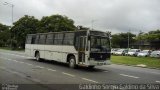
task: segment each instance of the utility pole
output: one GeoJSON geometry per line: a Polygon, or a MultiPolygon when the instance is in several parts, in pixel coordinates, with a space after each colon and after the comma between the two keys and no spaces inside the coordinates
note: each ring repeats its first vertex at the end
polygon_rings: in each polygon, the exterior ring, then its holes
{"type": "Polygon", "coordinates": [[[141,36],[143,33],[140,29],[139,34],[140,38],[139,49],[141,48],[142,50],[141,46],[142,48],[142,40],[141,36]]]}
{"type": "MultiPolygon", "coordinates": [[[[10,3],[6,2],[5,1],[3,5],[7,5],[11,7],[11,26],[13,26],[13,11],[14,5],[10,3]]],[[[10,34],[11,41],[11,45],[10,46],[12,49],[12,33],[10,28],[11,36],[10,34]]],[[[13,33],[13,39],[15,35],[13,33]]]]}
{"type": "Polygon", "coordinates": [[[129,33],[130,35],[130,31],[129,29],[128,36],[128,51],[129,49],[130,41],[130,37],[129,33]]]}
{"type": "Polygon", "coordinates": [[[13,10],[14,6],[15,5],[11,4],[12,10],[12,27],[13,25],[13,10]]]}
{"type": "Polygon", "coordinates": [[[91,23],[92,31],[93,29],[93,25],[96,20],[92,20],[91,23]]]}
{"type": "Polygon", "coordinates": [[[91,23],[92,30],[93,30],[93,26],[94,20],[92,20],[91,23]]]}

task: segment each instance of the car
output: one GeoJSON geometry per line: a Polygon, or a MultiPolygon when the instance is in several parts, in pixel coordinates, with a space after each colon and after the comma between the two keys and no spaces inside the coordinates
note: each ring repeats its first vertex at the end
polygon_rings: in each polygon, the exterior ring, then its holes
{"type": "Polygon", "coordinates": [[[150,57],[158,57],[159,59],[160,55],[160,51],[156,50],[158,51],[153,51],[150,55],[150,57]]]}
{"type": "Polygon", "coordinates": [[[138,49],[130,49],[126,55],[131,56],[137,56],[137,54],[142,50],[138,49]]]}
{"type": "Polygon", "coordinates": [[[139,52],[137,56],[140,57],[146,57],[150,55],[151,51],[149,50],[144,50],[140,52],[139,52]]]}
{"type": "Polygon", "coordinates": [[[111,50],[111,54],[114,55],[117,50],[120,50],[118,49],[114,49],[116,48],[112,49],[111,50]]]}
{"type": "Polygon", "coordinates": [[[123,55],[123,56],[129,51],[126,49],[120,49],[116,51],[115,54],[116,55],[123,55]]]}

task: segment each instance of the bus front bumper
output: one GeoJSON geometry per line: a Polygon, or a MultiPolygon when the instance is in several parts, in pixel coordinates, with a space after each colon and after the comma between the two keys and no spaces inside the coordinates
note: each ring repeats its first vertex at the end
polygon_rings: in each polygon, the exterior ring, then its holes
{"type": "Polygon", "coordinates": [[[89,65],[99,66],[106,65],[110,65],[111,64],[110,60],[106,60],[100,61],[90,60],[89,63],[89,65]]]}

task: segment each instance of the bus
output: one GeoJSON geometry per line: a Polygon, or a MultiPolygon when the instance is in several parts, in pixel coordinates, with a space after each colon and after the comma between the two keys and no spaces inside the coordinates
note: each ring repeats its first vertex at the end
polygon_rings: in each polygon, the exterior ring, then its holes
{"type": "Polygon", "coordinates": [[[38,61],[44,60],[52,60],[64,63],[66,63],[70,66],[68,67],[74,68],[78,66],[84,66],[92,68],[96,66],[108,65],[110,64],[111,50],[110,40],[110,36],[108,33],[100,31],[92,30],[78,30],[76,31],[72,31],[56,32],[42,33],[32,34],[28,34],[26,38],[25,48],[25,52],[28,56],[33,57],[38,61]]]}

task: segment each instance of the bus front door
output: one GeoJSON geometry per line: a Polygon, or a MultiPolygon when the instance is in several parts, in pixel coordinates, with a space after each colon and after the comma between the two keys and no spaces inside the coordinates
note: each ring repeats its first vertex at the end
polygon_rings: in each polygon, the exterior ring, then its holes
{"type": "Polygon", "coordinates": [[[85,63],[85,51],[86,37],[84,36],[83,36],[79,37],[78,51],[78,58],[79,64],[81,64],[85,63]]]}

